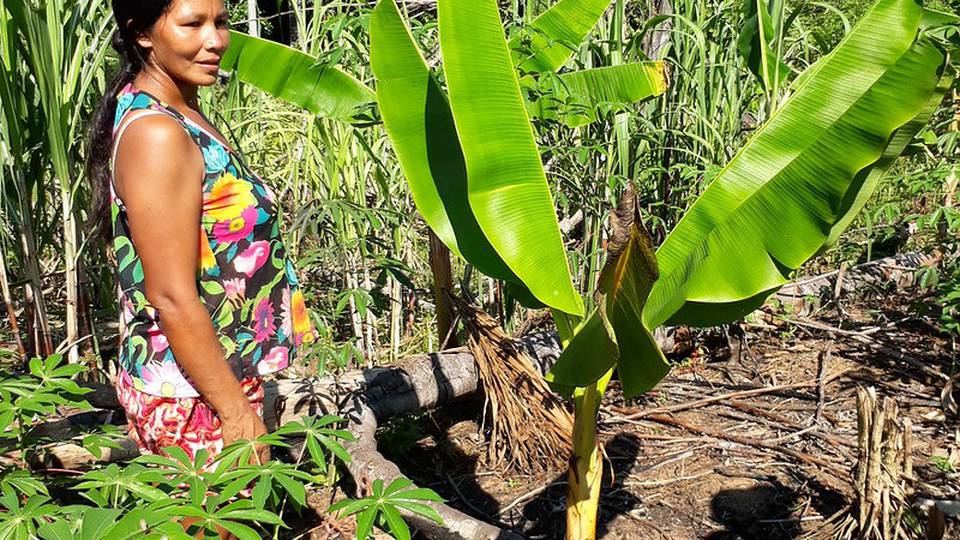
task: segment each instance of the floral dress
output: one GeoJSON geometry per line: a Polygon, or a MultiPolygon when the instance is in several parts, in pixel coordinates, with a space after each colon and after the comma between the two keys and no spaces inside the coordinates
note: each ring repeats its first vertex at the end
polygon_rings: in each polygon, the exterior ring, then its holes
{"type": "MultiPolygon", "coordinates": [[[[201,301],[209,313],[226,359],[240,380],[275,372],[286,368],[303,344],[315,340],[316,334],[311,324],[293,264],[288,257],[279,232],[280,221],[273,192],[245,163],[241,158],[203,128],[147,92],[137,89],[130,83],[119,92],[114,127],[115,140],[119,135],[117,129],[130,112],[142,109],[171,116],[183,126],[202,151],[205,169],[202,181],[202,212],[198,230],[197,290],[201,301]]],[[[125,385],[148,395],[170,398],[192,398],[200,395],[180,368],[159,324],[161,314],[147,301],[142,265],[131,236],[125,207],[111,181],[111,208],[120,313],[119,377],[125,385]]]]}

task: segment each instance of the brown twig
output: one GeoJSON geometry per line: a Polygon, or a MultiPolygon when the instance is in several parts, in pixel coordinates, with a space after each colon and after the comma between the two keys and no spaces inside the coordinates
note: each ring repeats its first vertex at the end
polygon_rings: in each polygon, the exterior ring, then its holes
{"type": "Polygon", "coordinates": [[[737,435],[696,425],[677,418],[656,414],[646,416],[648,420],[670,425],[711,437],[726,440],[740,444],[773,451],[812,465],[817,465],[830,472],[839,479],[846,481],[847,473],[834,462],[823,458],[802,452],[764,440],[737,435]]]}
{"type": "MultiPolygon", "coordinates": [[[[710,404],[737,398],[752,397],[787,390],[813,387],[819,384],[819,380],[796,383],[786,384],[733,392],[717,396],[692,401],[670,406],[653,408],[620,417],[613,417],[605,422],[614,423],[624,420],[635,420],[643,418],[648,418],[654,415],[665,413],[672,413],[699,407],[710,404]]],[[[822,384],[826,384],[845,374],[848,370],[842,369],[824,378],[822,384]]]]}
{"type": "Polygon", "coordinates": [[[822,420],[825,403],[825,389],[826,385],[824,382],[825,373],[827,365],[832,356],[832,345],[828,345],[827,348],[818,355],[818,371],[817,380],[818,378],[817,390],[818,398],[815,416],[815,421],[819,424],[822,420]]]}

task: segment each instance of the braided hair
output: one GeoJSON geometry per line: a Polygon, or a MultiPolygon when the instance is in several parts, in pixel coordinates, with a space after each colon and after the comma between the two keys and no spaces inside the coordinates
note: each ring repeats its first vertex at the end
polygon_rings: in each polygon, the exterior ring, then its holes
{"type": "Polygon", "coordinates": [[[93,235],[98,235],[109,245],[112,241],[110,206],[109,198],[111,177],[109,162],[111,157],[113,132],[117,102],[117,93],[146,67],[148,52],[137,43],[137,38],[152,27],[169,8],[173,0],[111,0],[114,20],[117,28],[111,37],[111,45],[120,58],[120,65],[96,107],[90,123],[86,149],[85,176],[90,184],[92,194],[89,215],[85,228],[93,235]]]}

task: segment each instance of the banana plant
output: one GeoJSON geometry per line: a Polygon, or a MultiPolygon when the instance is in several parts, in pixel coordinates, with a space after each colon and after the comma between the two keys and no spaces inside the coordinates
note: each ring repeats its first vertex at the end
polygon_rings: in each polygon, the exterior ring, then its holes
{"type": "MultiPolygon", "coordinates": [[[[670,369],[652,337],[652,330],[668,321],[703,326],[733,321],[757,307],[846,225],[909,139],[925,123],[954,76],[944,44],[936,41],[924,10],[912,0],[880,0],[842,43],[792,84],[791,95],[716,178],[653,256],[650,244],[628,202],[619,214],[623,240],[611,254],[598,284],[598,308],[585,319],[541,297],[527,274],[514,273],[538,299],[551,306],[566,349],[549,377],[559,389],[573,396],[577,415],[568,496],[568,538],[594,537],[601,466],[596,437],[596,411],[608,382],[616,371],[628,397],[651,389],[670,369]]],[[[392,1],[381,0],[371,22],[372,60],[381,112],[411,187],[425,188],[416,204],[427,217],[422,200],[432,203],[433,223],[446,227],[453,246],[468,245],[456,234],[468,230],[477,241],[458,252],[471,262],[487,259],[487,270],[496,271],[494,263],[506,261],[497,243],[516,226],[517,205],[531,205],[531,197],[519,198],[529,161],[512,158],[521,144],[503,148],[496,143],[528,136],[515,95],[508,92],[513,82],[495,1],[438,2],[443,67],[449,90],[449,110],[442,90],[421,59],[392,1]],[[492,178],[500,199],[495,206],[473,192],[489,185],[492,178]],[[457,178],[457,207],[447,195],[450,178],[457,178]],[[477,226],[466,230],[457,222],[472,213],[477,226]],[[485,242],[494,248],[471,253],[485,242]]],[[[563,62],[544,53],[534,66],[543,70],[563,62]]]]}
{"type": "MultiPolygon", "coordinates": [[[[577,388],[578,415],[590,415],[592,421],[578,421],[575,437],[583,454],[575,456],[572,488],[600,480],[587,474],[596,467],[595,432],[596,407],[615,369],[628,398],[652,388],[669,370],[650,334],[663,323],[711,326],[734,321],[758,307],[806,261],[834,241],[864,203],[898,154],[929,119],[956,77],[948,58],[955,45],[938,39],[937,25],[958,23],[956,19],[929,13],[912,0],[879,0],[837,48],[794,81],[789,98],[734,157],[688,211],[655,254],[660,277],[649,290],[636,284],[621,308],[607,300],[606,305],[566,333],[571,340],[549,377],[560,388],[577,388]],[[626,317],[642,321],[627,329],[626,317]],[[596,350],[613,351],[617,354],[596,354],[596,350]]],[[[583,526],[576,537],[587,537],[595,525],[596,505],[594,493],[582,487],[570,505],[582,504],[573,522],[583,526]]],[[[648,260],[646,276],[658,274],[648,260]]]]}

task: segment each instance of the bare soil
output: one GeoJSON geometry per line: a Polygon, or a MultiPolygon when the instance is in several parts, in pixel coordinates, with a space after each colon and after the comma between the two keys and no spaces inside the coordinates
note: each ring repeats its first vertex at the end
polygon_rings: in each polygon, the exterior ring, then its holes
{"type": "MultiPolygon", "coordinates": [[[[602,538],[735,539],[772,540],[815,537],[825,521],[853,504],[853,474],[857,458],[856,387],[875,386],[879,396],[893,396],[899,403],[902,417],[910,418],[914,426],[915,497],[956,499],[960,488],[960,423],[944,402],[944,376],[958,372],[955,343],[924,316],[911,314],[922,299],[886,293],[802,317],[770,313],[726,332],[715,331],[698,336],[701,345],[656,388],[638,401],[624,402],[615,381],[605,399],[599,424],[607,458],[598,535],[602,538]]],[[[478,421],[482,403],[478,401],[395,422],[382,433],[381,449],[421,486],[430,486],[463,512],[535,538],[563,538],[565,477],[561,471],[534,477],[494,470],[486,464],[486,445],[478,421]]],[[[960,525],[950,520],[945,538],[960,538],[960,525]]]]}

